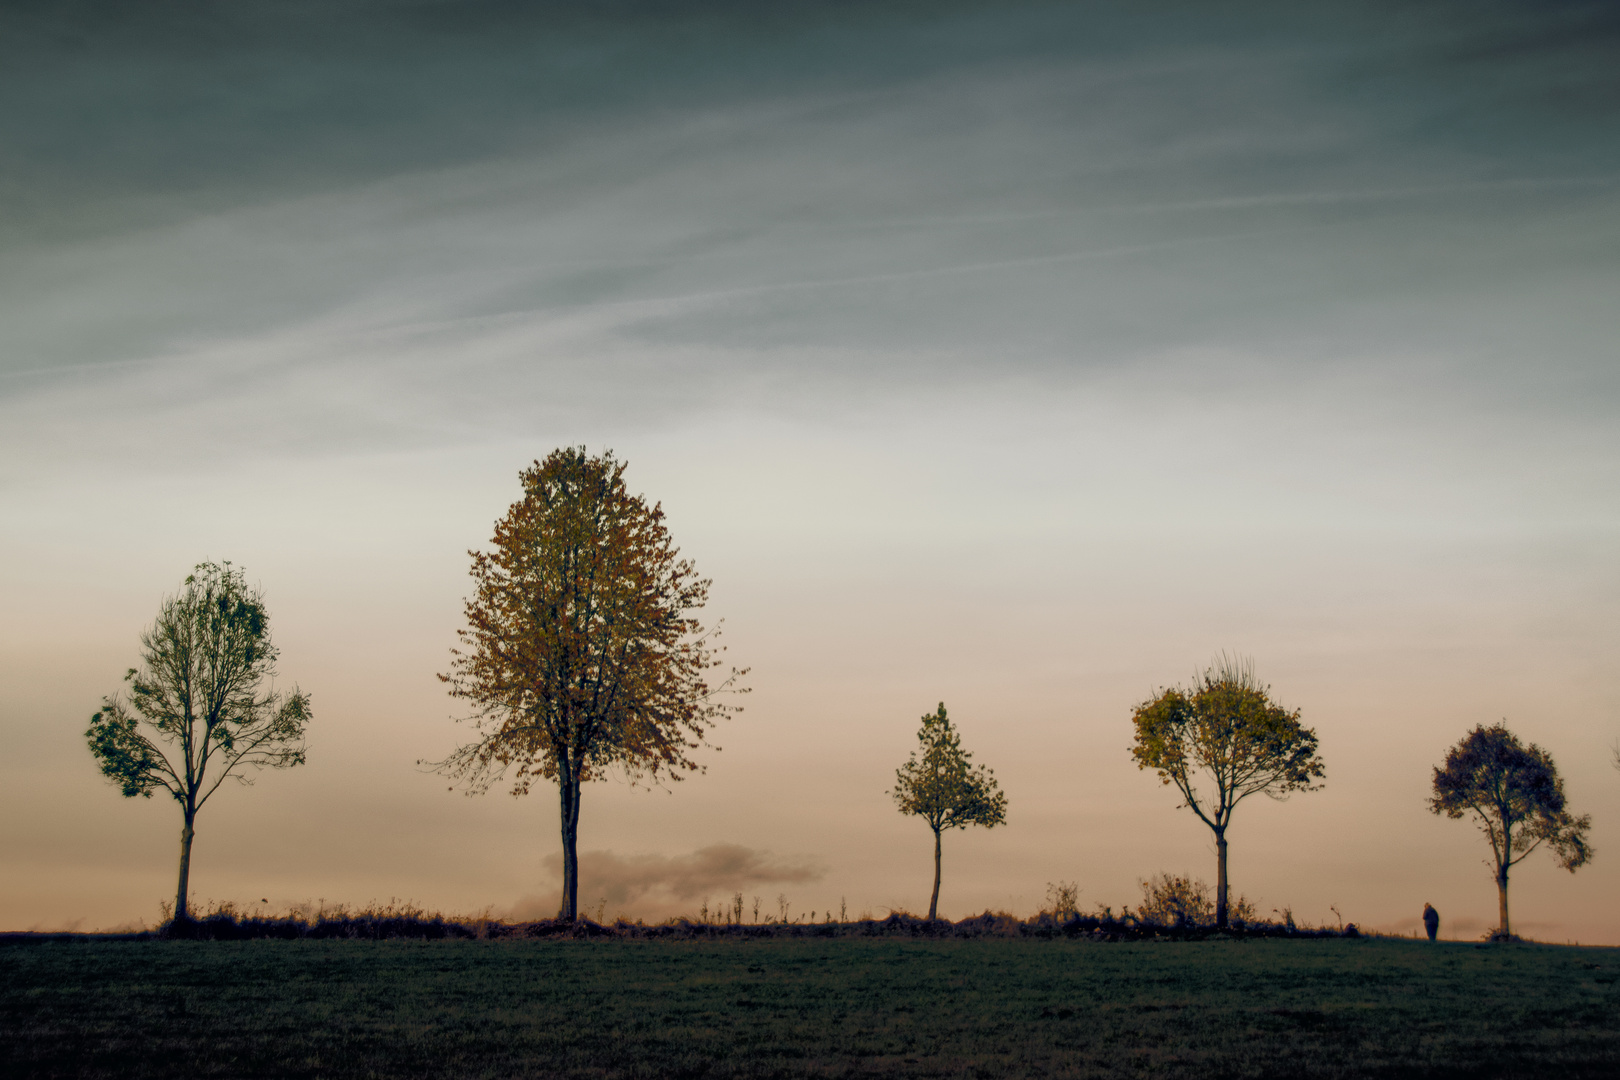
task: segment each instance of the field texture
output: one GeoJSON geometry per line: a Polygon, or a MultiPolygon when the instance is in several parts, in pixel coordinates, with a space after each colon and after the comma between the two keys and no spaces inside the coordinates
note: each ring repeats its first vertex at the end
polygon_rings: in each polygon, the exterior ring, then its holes
{"type": "Polygon", "coordinates": [[[1391,940],[1161,942],[802,940],[722,941],[113,941],[83,939],[0,944],[0,1072],[7,1076],[364,1077],[1096,1076],[1119,1077],[1612,1077],[1620,1074],[1620,951],[1594,948],[1436,944],[1391,940]]]}

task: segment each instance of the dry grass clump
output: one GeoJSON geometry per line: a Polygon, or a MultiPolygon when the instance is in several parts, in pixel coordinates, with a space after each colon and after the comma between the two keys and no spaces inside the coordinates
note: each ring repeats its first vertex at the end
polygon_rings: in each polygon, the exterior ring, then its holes
{"type": "Polygon", "coordinates": [[[497,924],[486,916],[455,916],[426,910],[414,904],[391,899],[385,906],[374,903],[354,909],[347,905],[301,904],[279,914],[268,914],[261,908],[245,909],[232,902],[207,903],[196,916],[166,919],[153,934],[158,938],[192,940],[305,939],[343,939],[380,940],[404,938],[429,940],[478,939],[491,936],[489,927],[497,924]]]}

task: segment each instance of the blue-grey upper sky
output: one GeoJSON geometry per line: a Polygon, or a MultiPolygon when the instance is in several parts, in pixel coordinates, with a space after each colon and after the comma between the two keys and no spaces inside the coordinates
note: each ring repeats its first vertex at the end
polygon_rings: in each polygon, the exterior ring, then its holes
{"type": "MultiPolygon", "coordinates": [[[[1620,15],[1608,4],[709,4],[9,4],[0,27],[4,365],[17,394],[64,368],[153,361],[217,340],[309,327],[409,341],[510,339],[514,326],[568,319],[598,339],[715,351],[653,377],[637,397],[728,396],[768,363],[790,397],[827,378],[837,393],[922,379],[1062,378],[1183,348],[1250,348],[1294,366],[1399,350],[1449,359],[1499,392],[1579,410],[1614,404],[1613,281],[1620,168],[1620,15]]],[[[566,361],[516,362],[550,385],[566,361]]],[[[420,371],[404,381],[437,396],[440,375],[420,371]]]]}
{"type": "MultiPolygon", "coordinates": [[[[585,843],[620,895],[651,895],[635,874],[729,866],[804,884],[817,869],[856,906],[914,903],[894,854],[916,839],[881,796],[921,714],[943,697],[1014,797],[1007,838],[962,838],[962,904],[1033,904],[1045,881],[1082,873],[1096,903],[1128,900],[1133,876],[1203,865],[1197,828],[1122,753],[1130,705],[1228,647],[1243,650],[1324,733],[1330,788],[1253,814],[1253,892],[1299,904],[1362,903],[1364,921],[1394,926],[1428,901],[1495,912],[1468,833],[1422,812],[1426,768],[1473,723],[1507,719],[1571,764],[1572,794],[1599,817],[1620,807],[1605,748],[1620,730],[1620,9],[1611,3],[627,3],[11,3],[0,6],[0,731],[14,807],[54,806],[44,832],[1,806],[0,862],[51,870],[0,906],[0,920],[125,919],[125,882],[167,876],[168,808],[130,809],[99,784],[80,743],[83,720],[129,665],[140,629],[195,560],[234,558],[263,583],[283,638],[285,676],[315,693],[318,741],[306,771],[234,794],[237,836],[316,813],[358,822],[351,846],[259,864],[201,844],[197,873],[254,896],[398,895],[469,908],[543,894],[549,806],[443,804],[411,765],[456,736],[437,682],[465,594],[465,556],[514,496],[517,469],[565,442],[615,447],[706,574],[757,690],[707,777],[650,806],[610,784],[587,795],[585,843]],[[431,872],[379,838],[406,820],[452,855],[431,872]],[[1340,852],[1297,870],[1298,837],[1352,819],[1340,852]]],[[[1620,941],[1601,859],[1561,910],[1557,881],[1525,877],[1548,931],[1620,941]]]]}

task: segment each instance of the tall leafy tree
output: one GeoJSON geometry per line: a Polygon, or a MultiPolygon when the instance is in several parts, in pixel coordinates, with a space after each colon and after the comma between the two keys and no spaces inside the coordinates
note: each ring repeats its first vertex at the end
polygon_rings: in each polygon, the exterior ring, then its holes
{"type": "Polygon", "coordinates": [[[520,473],[523,495],[496,524],[490,552],[471,552],[475,593],[465,604],[466,624],[449,673],[440,675],[453,696],[471,703],[477,738],[434,766],[478,793],[511,774],[513,796],[526,794],[537,778],[557,783],[564,873],[559,918],[574,920],[578,914],[577,840],[582,786],[616,768],[633,780],[677,779],[700,766],[689,757],[720,717],[741,710],[718,699],[722,691],[742,692],[737,669],[715,687],[705,674],[719,663],[716,627],[706,632],[694,614],[706,602],[710,585],[671,543],[661,507],[629,493],[622,478],[626,466],[609,452],[594,458],[582,448],[560,448],[520,473]]]}
{"type": "Polygon", "coordinates": [[[1007,800],[989,768],[971,765],[971,754],[961,748],[959,733],[949,719],[945,705],[940,703],[936,712],[924,715],[918,733],[919,747],[896,773],[896,785],[890,792],[902,813],[922,817],[934,833],[934,880],[927,919],[936,919],[941,876],[941,835],[946,830],[978,825],[990,828],[1005,822],[1007,800]]]}
{"type": "Polygon", "coordinates": [[[1299,710],[1288,711],[1270,700],[1269,687],[1258,683],[1251,662],[1223,655],[1188,687],[1165,690],[1134,709],[1135,740],[1131,751],[1140,769],[1154,769],[1164,784],[1176,786],[1184,802],[1214,833],[1217,851],[1216,924],[1224,928],[1228,922],[1228,844],[1226,836],[1235,806],[1257,792],[1280,801],[1293,792],[1318,789],[1312,781],[1325,776],[1315,732],[1301,725],[1299,710]]]}
{"type": "Polygon", "coordinates": [[[274,677],[278,651],[271,641],[268,617],[260,592],[247,586],[240,568],[203,562],[186,577],[178,593],[166,598],[153,625],[141,637],[142,666],[127,671],[128,700],[113,694],[93,716],[85,738],[102,771],[128,797],[149,797],[158,789],[170,793],[183,813],[175,918],[188,918],[188,888],[195,820],[200,809],[228,778],[249,785],[248,768],[287,768],[305,763],[305,730],[311,715],[309,696],[296,689],[285,695],[265,685],[274,677]]]}
{"type": "Polygon", "coordinates": [[[1536,744],[1524,745],[1502,724],[1490,727],[1478,726],[1449,751],[1443,764],[1433,769],[1431,811],[1455,819],[1472,815],[1490,844],[1499,896],[1499,935],[1511,938],[1508,897],[1509,870],[1544,844],[1555,854],[1558,864],[1572,873],[1591,859],[1593,852],[1587,840],[1591,816],[1573,817],[1567,810],[1563,783],[1549,754],[1536,744]]]}

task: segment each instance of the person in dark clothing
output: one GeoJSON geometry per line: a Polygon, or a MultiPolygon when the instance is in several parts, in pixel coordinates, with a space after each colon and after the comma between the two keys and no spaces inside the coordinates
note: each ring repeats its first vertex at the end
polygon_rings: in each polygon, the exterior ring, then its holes
{"type": "Polygon", "coordinates": [[[1430,904],[1426,903],[1423,912],[1422,917],[1428,939],[1432,941],[1436,940],[1439,923],[1439,914],[1430,904]]]}

